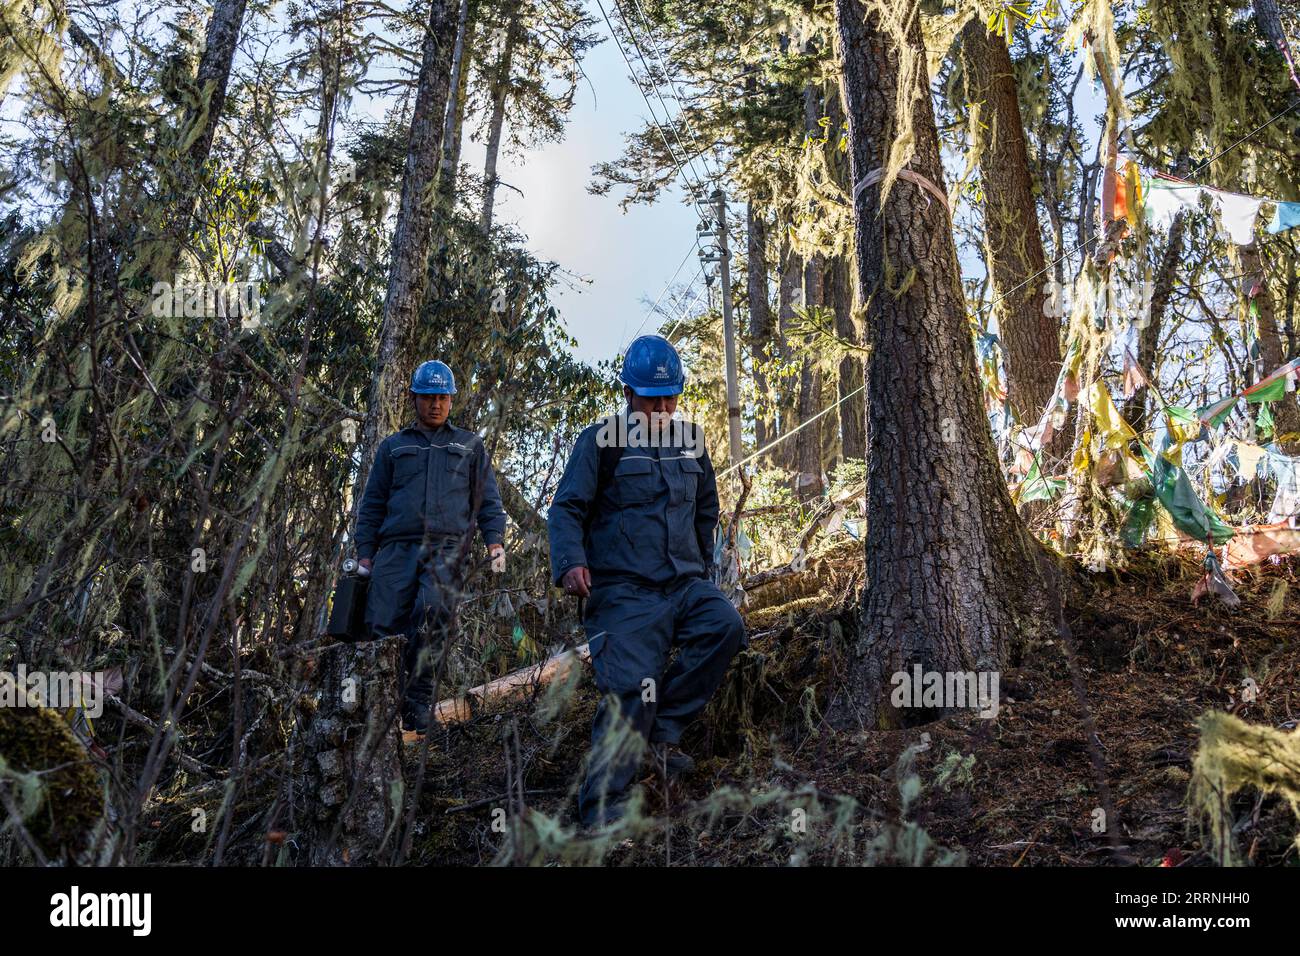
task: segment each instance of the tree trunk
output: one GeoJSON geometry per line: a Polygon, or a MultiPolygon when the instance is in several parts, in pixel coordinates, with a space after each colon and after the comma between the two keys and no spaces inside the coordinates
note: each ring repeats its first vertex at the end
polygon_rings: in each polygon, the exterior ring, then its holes
{"type": "Polygon", "coordinates": [[[766,374],[761,365],[770,359],[769,344],[772,334],[772,317],[770,305],[767,268],[767,228],[764,218],[751,201],[747,205],[747,264],[748,338],[757,403],[760,403],[755,412],[755,434],[757,447],[761,448],[771,440],[774,431],[769,427],[769,417],[760,404],[771,401],[766,374]]]}
{"type": "MultiPolygon", "coordinates": [[[[850,352],[840,359],[837,380],[842,458],[864,459],[866,451],[866,428],[864,392],[860,391],[864,379],[862,352],[850,352]]],[[[836,318],[836,333],[842,340],[858,345],[862,343],[863,331],[855,315],[856,304],[848,257],[835,257],[831,269],[831,298],[836,318]]]]}
{"type": "Polygon", "coordinates": [[[468,12],[469,0],[461,0],[458,16],[456,39],[452,57],[451,74],[455,81],[454,95],[450,96],[442,138],[442,157],[439,175],[439,193],[444,209],[450,210],[454,207],[464,113],[466,106],[468,73],[472,57],[471,48],[474,25],[469,21],[468,12]]]}
{"type": "MultiPolygon", "coordinates": [[[[1153,284],[1148,324],[1139,332],[1138,353],[1135,357],[1138,367],[1148,380],[1154,380],[1156,373],[1156,353],[1160,338],[1164,313],[1172,294],[1174,281],[1182,256],[1185,231],[1185,213],[1178,212],[1170,227],[1167,243],[1153,284]]],[[[1146,429],[1148,421],[1147,406],[1148,388],[1141,384],[1124,405],[1123,416],[1132,429],[1140,434],[1146,429]]]]}
{"type": "Polygon", "coordinates": [[[303,804],[310,815],[302,835],[306,857],[302,862],[312,866],[373,865],[380,862],[385,839],[394,823],[394,814],[403,801],[391,799],[393,786],[402,784],[400,757],[401,738],[397,719],[401,637],[358,644],[331,647],[319,652],[321,698],[319,708],[310,719],[303,745],[303,804]]]}
{"type": "MultiPolygon", "coordinates": [[[[177,157],[175,178],[169,191],[172,198],[160,212],[158,231],[145,244],[152,254],[142,257],[151,261],[152,273],[170,283],[181,253],[188,239],[202,176],[225,101],[230,72],[246,8],[246,0],[216,0],[207,28],[204,49],[195,78],[200,94],[199,104],[188,107],[175,132],[175,147],[184,151],[177,157]]],[[[100,281],[103,287],[115,286],[117,265],[105,262],[104,267],[110,272],[100,281]]],[[[103,56],[85,34],[79,31],[82,46],[103,56]]]]}
{"type": "MultiPolygon", "coordinates": [[[[803,268],[799,256],[795,254],[783,227],[779,259],[778,312],[778,324],[775,349],[785,362],[792,362],[794,358],[789,338],[789,330],[794,318],[794,304],[797,297],[802,295],[803,268]]],[[[778,410],[777,438],[785,437],[797,423],[796,409],[797,385],[784,376],[776,388],[775,404],[778,410]]],[[[783,470],[790,471],[796,467],[794,447],[790,441],[784,441],[777,448],[773,463],[783,470]]]]}
{"type": "Polygon", "coordinates": [[[181,130],[194,138],[187,150],[189,162],[183,173],[177,208],[177,224],[182,240],[187,235],[202,169],[208,158],[217,126],[224,106],[231,68],[245,13],[246,0],[216,0],[207,28],[204,51],[197,71],[196,82],[201,95],[207,97],[200,108],[190,110],[181,130]]]}
{"type": "MultiPolygon", "coordinates": [[[[1257,329],[1259,352],[1263,364],[1262,375],[1267,375],[1288,360],[1277,321],[1276,306],[1262,262],[1257,241],[1245,246],[1229,244],[1242,277],[1245,300],[1242,305],[1249,316],[1250,289],[1254,288],[1253,300],[1257,308],[1257,329]]],[[[1294,437],[1280,443],[1284,453],[1290,455],[1300,453],[1300,407],[1293,393],[1287,393],[1274,406],[1275,434],[1279,436],[1290,435],[1294,437]]]]}
{"type": "MultiPolygon", "coordinates": [[[[375,863],[394,813],[391,785],[401,780],[400,741],[394,721],[400,706],[397,640],[338,648],[326,666],[321,707],[308,731],[305,787],[320,798],[320,809],[307,835],[310,864],[375,863]],[[354,680],[361,704],[359,713],[338,691],[346,677],[354,680]],[[361,722],[364,733],[352,725],[361,722]]],[[[391,264],[375,373],[372,379],[351,519],[353,527],[375,452],[384,435],[399,426],[410,406],[402,349],[424,301],[435,208],[437,174],[450,85],[451,51],[457,21],[452,0],[432,0],[413,112],[400,201],[392,246],[391,264]]]]}
{"type": "MultiPolygon", "coordinates": [[[[793,489],[797,497],[801,499],[822,494],[821,429],[815,424],[801,429],[794,438],[794,466],[793,489]]],[[[811,420],[821,409],[822,374],[815,361],[809,357],[810,350],[806,336],[800,339],[801,364],[797,395],[796,426],[811,420]]],[[[826,258],[819,252],[805,261],[803,271],[804,305],[806,309],[823,306],[825,301],[826,258]]]]}
{"type": "Polygon", "coordinates": [[[484,194],[480,225],[485,232],[490,231],[493,221],[495,197],[497,185],[497,166],[506,105],[510,93],[513,53],[518,40],[521,18],[517,7],[512,13],[500,59],[493,80],[492,111],[490,119],[484,171],[484,194]]]}
{"type": "MultiPolygon", "coordinates": [[[[983,17],[974,16],[962,30],[962,60],[966,100],[971,113],[971,134],[979,151],[986,258],[995,298],[994,311],[1005,356],[1009,406],[1017,423],[1028,428],[1037,423],[1052,396],[1061,364],[1058,321],[1044,313],[1045,260],[1029,169],[1029,161],[1009,50],[1001,37],[989,33],[983,17]]],[[[1048,454],[1054,458],[1064,453],[1065,445],[1054,440],[1048,454]]]]}
{"type": "MultiPolygon", "coordinates": [[[[376,370],[372,379],[364,430],[364,440],[357,487],[363,489],[378,442],[388,433],[401,426],[409,408],[405,362],[399,352],[409,335],[425,298],[434,217],[434,191],[449,90],[451,58],[456,19],[452,0],[432,0],[413,112],[400,202],[392,244],[390,273],[383,314],[376,370]]],[[[362,494],[354,495],[353,519],[362,494]]]]}
{"type": "MultiPolygon", "coordinates": [[[[1257,25],[1261,33],[1273,48],[1281,55],[1287,47],[1286,36],[1282,24],[1277,0],[1252,0],[1257,25]]],[[[1289,102],[1293,105],[1300,103],[1300,89],[1293,89],[1289,97],[1289,102]]]]}
{"type": "MultiPolygon", "coordinates": [[[[998,463],[983,405],[950,221],[943,202],[924,202],[919,184],[899,178],[885,197],[881,181],[863,189],[856,200],[854,236],[860,285],[867,304],[867,492],[866,589],[859,637],[847,666],[846,681],[828,709],[832,722],[867,727],[909,725],[937,718],[943,710],[908,710],[891,707],[891,675],[919,664],[926,672],[999,671],[1030,627],[1045,628],[1040,561],[1035,544],[1016,515],[998,463]]],[[[915,143],[908,167],[943,190],[943,176],[918,15],[901,22],[855,0],[835,0],[846,88],[853,180],[858,183],[884,164],[901,129],[910,128],[915,143]],[[897,114],[900,86],[911,107],[910,124],[897,114]]]]}

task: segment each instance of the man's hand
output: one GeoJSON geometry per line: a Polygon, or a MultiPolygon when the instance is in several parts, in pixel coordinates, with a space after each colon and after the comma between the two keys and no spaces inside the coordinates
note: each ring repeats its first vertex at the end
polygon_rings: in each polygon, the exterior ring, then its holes
{"type": "Polygon", "coordinates": [[[491,571],[494,573],[503,573],[505,570],[506,557],[503,545],[499,544],[493,544],[489,546],[489,551],[491,558],[491,571]]]}
{"type": "Polygon", "coordinates": [[[585,598],[590,596],[591,579],[589,570],[584,566],[578,566],[571,569],[564,574],[562,581],[565,592],[578,597],[585,598]]]}
{"type": "Polygon", "coordinates": [[[370,558],[361,558],[358,562],[359,566],[369,572],[373,570],[373,560],[370,558]]]}

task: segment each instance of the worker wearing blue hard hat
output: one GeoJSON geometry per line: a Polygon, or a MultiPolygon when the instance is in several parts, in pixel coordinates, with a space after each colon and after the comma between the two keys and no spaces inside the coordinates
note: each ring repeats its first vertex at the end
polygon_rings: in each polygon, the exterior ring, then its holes
{"type": "Polygon", "coordinates": [[[719,507],[715,474],[696,425],[672,419],[686,378],[674,345],[658,335],[645,335],[630,343],[620,376],[627,405],[620,421],[597,422],[581,433],[547,512],[553,580],[572,596],[587,599],[583,619],[598,687],[603,694],[592,728],[592,752],[577,806],[584,825],[615,821],[624,812],[641,757],[615,744],[620,724],[631,729],[669,774],[688,773],[694,761],[679,748],[682,735],[720,686],[730,660],[746,640],[741,616],[712,580],[719,507]]]}
{"type": "Polygon", "coordinates": [[[416,420],[379,444],[358,514],[355,539],[359,564],[371,573],[366,617],[376,637],[406,634],[403,662],[403,727],[424,733],[432,706],[433,658],[445,644],[445,629],[453,613],[463,580],[462,547],[474,521],[488,546],[495,571],[504,570],[504,535],[506,520],[489,455],[477,433],[454,426],[449,419],[453,395],[457,393],[454,375],[445,363],[433,359],[416,367],[409,388],[416,420]]]}

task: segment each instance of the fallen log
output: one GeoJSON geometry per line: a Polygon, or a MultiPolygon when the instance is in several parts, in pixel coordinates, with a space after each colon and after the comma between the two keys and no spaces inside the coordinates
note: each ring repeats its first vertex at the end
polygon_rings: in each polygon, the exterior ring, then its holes
{"type": "MultiPolygon", "coordinates": [[[[475,711],[487,702],[508,699],[535,688],[544,686],[558,677],[566,676],[576,663],[588,661],[591,657],[586,643],[576,648],[564,651],[541,662],[515,671],[502,677],[470,689],[463,695],[440,701],[435,708],[434,717],[441,724],[461,723],[470,719],[475,711]]],[[[412,731],[403,733],[403,742],[410,743],[419,739],[419,735],[412,731]]]]}

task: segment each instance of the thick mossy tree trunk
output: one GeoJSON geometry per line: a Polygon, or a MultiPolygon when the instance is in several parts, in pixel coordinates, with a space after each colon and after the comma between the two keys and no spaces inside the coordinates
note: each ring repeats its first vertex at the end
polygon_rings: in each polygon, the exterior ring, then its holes
{"type": "MultiPolygon", "coordinates": [[[[1058,321],[1047,315],[1044,308],[1045,258],[1038,222],[1022,120],[1009,51],[1002,38],[989,32],[982,17],[974,16],[962,30],[962,62],[966,99],[971,115],[971,133],[979,154],[980,176],[984,200],[982,209],[987,264],[995,297],[994,311],[1006,359],[1009,404],[1017,422],[1028,428],[1037,423],[1052,396],[1061,364],[1058,321]]],[[[1064,430],[1048,451],[1057,458],[1069,449],[1064,430]]]]}
{"type": "MultiPolygon", "coordinates": [[[[928,671],[996,671],[1003,667],[1021,639],[1049,624],[1043,576],[1052,574],[1013,508],[996,456],[980,393],[972,338],[966,316],[951,225],[944,203],[912,179],[898,179],[883,197],[881,182],[863,188],[856,199],[854,236],[860,285],[867,306],[867,581],[860,632],[828,716],[837,726],[893,726],[938,717],[938,711],[897,710],[891,704],[892,675],[918,664],[928,671]]],[[[944,189],[917,8],[907,13],[885,3],[835,0],[846,90],[853,181],[859,183],[888,163],[892,146],[909,130],[914,140],[906,168],[944,189]]]]}

